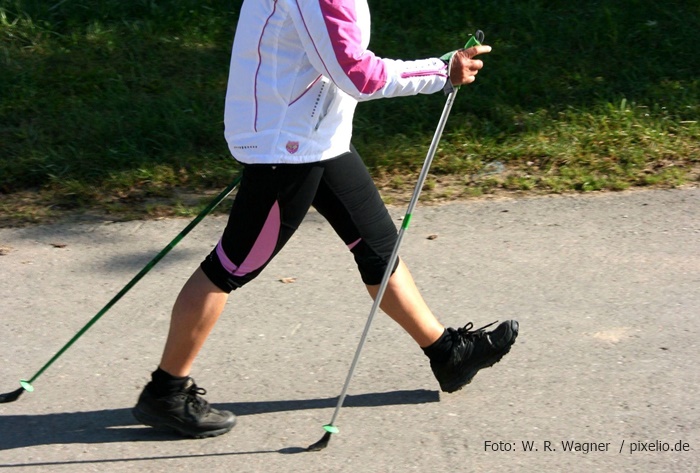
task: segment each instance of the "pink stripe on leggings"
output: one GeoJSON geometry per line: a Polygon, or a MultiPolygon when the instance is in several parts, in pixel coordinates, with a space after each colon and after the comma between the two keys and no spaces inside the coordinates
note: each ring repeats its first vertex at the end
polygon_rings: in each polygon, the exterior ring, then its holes
{"type": "Polygon", "coordinates": [[[278,241],[280,226],[280,211],[278,202],[276,200],[270,211],[261,231],[256,240],[250,252],[240,266],[236,266],[228,257],[224,252],[221,241],[217,244],[216,252],[223,267],[234,276],[243,276],[260,268],[269,261],[273,254],[278,241]]]}
{"type": "Polygon", "coordinates": [[[349,250],[352,251],[352,249],[363,239],[359,238],[358,239],[350,244],[347,245],[349,250]]]}

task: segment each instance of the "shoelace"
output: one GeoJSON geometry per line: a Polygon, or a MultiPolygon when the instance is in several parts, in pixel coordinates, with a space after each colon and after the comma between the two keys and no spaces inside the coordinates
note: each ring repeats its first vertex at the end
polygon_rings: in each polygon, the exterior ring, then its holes
{"type": "Polygon", "coordinates": [[[473,324],[471,321],[464,326],[457,329],[457,334],[461,337],[467,338],[471,339],[486,336],[485,329],[497,323],[498,320],[477,329],[473,329],[473,324]]]}
{"type": "Polygon", "coordinates": [[[206,389],[200,388],[193,383],[186,392],[186,402],[197,412],[201,414],[206,414],[209,410],[209,403],[204,399],[200,397],[206,394],[206,389]]]}

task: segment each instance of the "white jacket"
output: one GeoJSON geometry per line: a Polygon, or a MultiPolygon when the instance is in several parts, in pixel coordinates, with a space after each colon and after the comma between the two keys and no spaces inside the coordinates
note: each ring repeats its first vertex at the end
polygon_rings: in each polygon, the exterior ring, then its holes
{"type": "Polygon", "coordinates": [[[233,44],[225,110],[225,136],[234,157],[244,163],[307,163],[332,158],[349,150],[354,110],[357,102],[372,99],[434,93],[443,89],[447,79],[447,69],[443,61],[437,58],[409,61],[403,61],[380,58],[367,50],[370,33],[370,15],[367,0],[244,0],[233,44]]]}

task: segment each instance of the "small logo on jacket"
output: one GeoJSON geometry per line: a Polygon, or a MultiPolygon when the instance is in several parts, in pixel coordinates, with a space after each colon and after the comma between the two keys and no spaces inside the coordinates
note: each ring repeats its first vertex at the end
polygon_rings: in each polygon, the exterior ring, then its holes
{"type": "Polygon", "coordinates": [[[286,145],[286,149],[290,154],[294,154],[298,151],[299,147],[299,142],[297,141],[288,141],[286,145]]]}

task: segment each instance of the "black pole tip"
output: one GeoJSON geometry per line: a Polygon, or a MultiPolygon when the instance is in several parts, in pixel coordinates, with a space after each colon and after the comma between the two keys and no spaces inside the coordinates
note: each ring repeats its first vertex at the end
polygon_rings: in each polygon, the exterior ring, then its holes
{"type": "Polygon", "coordinates": [[[25,390],[24,388],[20,388],[16,390],[9,393],[1,394],[0,395],[0,403],[8,403],[16,401],[22,394],[25,390]]]}
{"type": "Polygon", "coordinates": [[[306,450],[308,452],[313,452],[322,450],[326,448],[329,442],[331,437],[331,433],[330,432],[326,432],[321,439],[317,442],[309,446],[306,450]]]}

